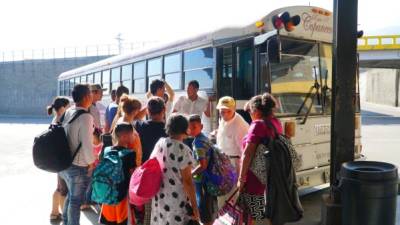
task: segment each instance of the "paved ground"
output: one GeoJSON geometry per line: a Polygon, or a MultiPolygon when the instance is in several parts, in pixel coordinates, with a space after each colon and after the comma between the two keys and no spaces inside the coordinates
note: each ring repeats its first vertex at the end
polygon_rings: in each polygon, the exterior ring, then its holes
{"type": "MultiPolygon", "coordinates": [[[[31,146],[35,135],[46,129],[49,120],[34,119],[0,118],[0,197],[1,201],[0,208],[0,224],[5,225],[21,224],[42,225],[49,224],[48,217],[50,213],[51,203],[51,195],[55,188],[56,184],[56,176],[36,169],[33,165],[31,155],[31,146]]],[[[363,117],[362,123],[363,123],[362,133],[363,151],[369,160],[379,160],[393,163],[400,167],[400,155],[397,150],[400,143],[399,135],[400,131],[400,110],[389,107],[385,107],[369,104],[364,104],[362,113],[363,117]]],[[[303,196],[301,200],[305,210],[305,217],[302,221],[293,224],[300,225],[318,225],[320,220],[321,191],[307,196],[303,196]]],[[[81,217],[81,225],[97,225],[97,216],[93,212],[89,211],[83,213],[81,217]]],[[[399,216],[396,223],[400,225],[400,220],[399,216]]]]}

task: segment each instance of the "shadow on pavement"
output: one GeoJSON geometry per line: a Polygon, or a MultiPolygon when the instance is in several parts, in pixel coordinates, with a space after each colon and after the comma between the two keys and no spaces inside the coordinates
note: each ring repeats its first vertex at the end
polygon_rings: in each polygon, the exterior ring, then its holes
{"type": "Polygon", "coordinates": [[[362,125],[389,125],[400,124],[400,117],[396,117],[396,116],[379,113],[374,112],[365,110],[362,110],[361,113],[362,125]]]}
{"type": "Polygon", "coordinates": [[[24,117],[12,117],[0,116],[0,123],[5,124],[50,124],[52,120],[52,118],[42,118],[24,117]]]}

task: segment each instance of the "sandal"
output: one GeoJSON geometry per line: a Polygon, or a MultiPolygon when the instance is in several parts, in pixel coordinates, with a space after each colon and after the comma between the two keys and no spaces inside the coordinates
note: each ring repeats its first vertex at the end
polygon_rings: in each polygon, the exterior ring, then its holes
{"type": "Polygon", "coordinates": [[[58,221],[62,219],[62,214],[58,213],[60,214],[50,214],[50,221],[58,221]]]}

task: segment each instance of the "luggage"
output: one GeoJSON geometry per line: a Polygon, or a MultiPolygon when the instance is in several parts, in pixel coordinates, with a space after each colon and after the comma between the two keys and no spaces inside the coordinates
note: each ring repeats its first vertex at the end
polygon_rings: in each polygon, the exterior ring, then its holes
{"type": "MultiPolygon", "coordinates": [[[[68,142],[66,133],[64,127],[60,124],[51,124],[47,130],[35,137],[33,147],[33,157],[34,165],[40,169],[50,172],[59,172],[64,170],[70,167],[75,157],[79,151],[81,147],[81,142],[75,151],[71,151],[68,142]]],[[[72,117],[66,124],[70,124],[76,120],[80,116],[88,112],[84,110],[77,110],[72,117]]]]}
{"type": "Polygon", "coordinates": [[[135,205],[140,206],[150,201],[158,192],[160,188],[162,180],[162,173],[160,164],[156,158],[152,158],[147,161],[141,166],[135,170],[131,177],[129,188],[129,197],[130,203],[135,205]]]}
{"type": "Polygon", "coordinates": [[[119,202],[118,195],[119,197],[118,185],[122,183],[125,179],[123,169],[122,157],[130,153],[133,154],[132,150],[124,149],[119,151],[112,148],[114,147],[105,147],[103,158],[101,158],[99,163],[93,173],[92,178],[92,192],[91,197],[92,201],[98,203],[102,203],[110,205],[118,204],[119,202]]]}

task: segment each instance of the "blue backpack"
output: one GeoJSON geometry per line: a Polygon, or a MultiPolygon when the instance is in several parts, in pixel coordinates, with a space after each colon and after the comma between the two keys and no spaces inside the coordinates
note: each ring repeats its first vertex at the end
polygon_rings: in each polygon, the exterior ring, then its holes
{"type": "Polygon", "coordinates": [[[118,196],[119,194],[118,189],[118,185],[124,181],[123,164],[121,158],[130,153],[132,153],[132,150],[124,149],[119,151],[114,149],[111,146],[104,149],[104,154],[96,168],[93,173],[92,178],[92,191],[91,198],[94,202],[107,204],[112,205],[119,203],[118,196]]]}

